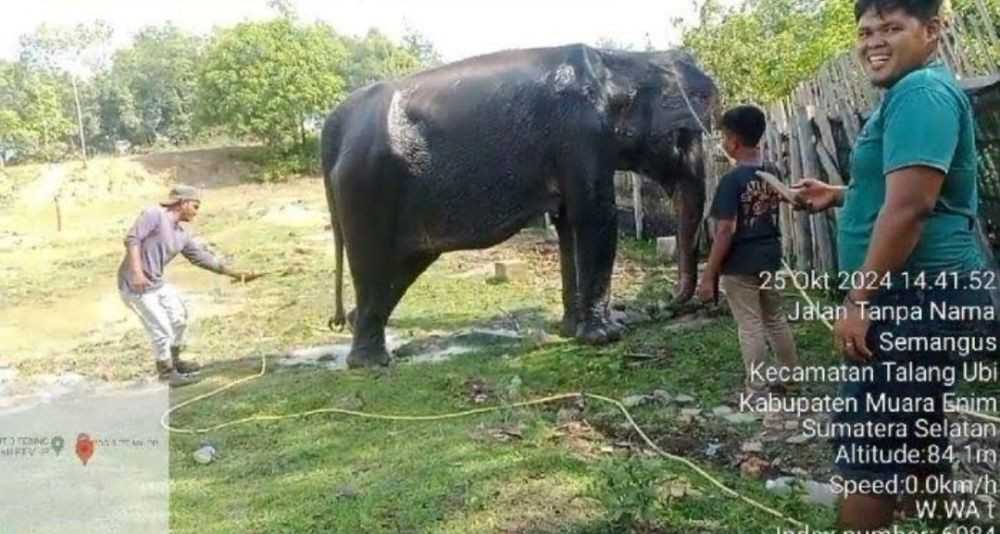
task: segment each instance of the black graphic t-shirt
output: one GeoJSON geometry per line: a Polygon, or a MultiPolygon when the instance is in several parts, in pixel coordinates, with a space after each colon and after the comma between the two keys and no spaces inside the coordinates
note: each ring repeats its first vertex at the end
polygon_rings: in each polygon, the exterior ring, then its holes
{"type": "MultiPolygon", "coordinates": [[[[717,219],[736,219],[737,225],[730,251],[723,263],[722,274],[746,275],[764,272],[773,272],[779,269],[782,251],[779,218],[780,195],[754,174],[763,167],[741,165],[720,179],[709,215],[717,219]]],[[[768,172],[775,171],[769,167],[768,172]]]]}

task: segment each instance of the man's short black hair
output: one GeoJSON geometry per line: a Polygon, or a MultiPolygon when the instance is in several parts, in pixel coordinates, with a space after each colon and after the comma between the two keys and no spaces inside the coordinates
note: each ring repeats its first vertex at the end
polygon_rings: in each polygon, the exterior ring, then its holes
{"type": "Polygon", "coordinates": [[[741,105],[726,111],[721,120],[721,127],[739,137],[744,145],[748,147],[757,147],[766,129],[766,119],[764,113],[760,108],[750,105],[741,105]]]}
{"type": "Polygon", "coordinates": [[[856,0],[855,5],[855,15],[856,23],[867,12],[873,8],[880,14],[902,9],[907,14],[925,22],[929,21],[933,17],[939,15],[943,0],[856,0]]]}

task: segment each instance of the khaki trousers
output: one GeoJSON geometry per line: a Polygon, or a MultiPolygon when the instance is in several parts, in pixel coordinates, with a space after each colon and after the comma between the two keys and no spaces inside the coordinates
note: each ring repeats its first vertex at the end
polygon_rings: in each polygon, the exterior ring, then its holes
{"type": "Polygon", "coordinates": [[[777,290],[762,287],[762,279],[756,275],[722,275],[720,283],[721,287],[725,292],[731,311],[738,325],[739,341],[746,374],[745,386],[751,391],[762,391],[769,385],[763,381],[755,378],[751,372],[754,367],[760,368],[760,375],[768,370],[768,342],[775,354],[778,364],[783,367],[793,368],[799,366],[799,360],[792,332],[784,315],[781,310],[781,295],[777,290]]]}

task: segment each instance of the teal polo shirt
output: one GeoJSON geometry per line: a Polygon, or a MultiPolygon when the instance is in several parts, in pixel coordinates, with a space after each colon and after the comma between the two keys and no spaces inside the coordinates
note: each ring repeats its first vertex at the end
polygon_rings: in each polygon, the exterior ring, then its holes
{"type": "Polygon", "coordinates": [[[889,89],[861,132],[853,150],[850,167],[851,180],[839,218],[838,248],[841,271],[855,272],[863,265],[873,233],[876,219],[885,201],[887,174],[910,166],[924,166],[938,169],[946,175],[939,198],[931,216],[926,222],[918,243],[904,267],[907,272],[918,273],[964,272],[981,268],[983,261],[972,223],[976,218],[978,206],[975,128],[971,104],[953,75],[938,59],[908,74],[889,89]]]}

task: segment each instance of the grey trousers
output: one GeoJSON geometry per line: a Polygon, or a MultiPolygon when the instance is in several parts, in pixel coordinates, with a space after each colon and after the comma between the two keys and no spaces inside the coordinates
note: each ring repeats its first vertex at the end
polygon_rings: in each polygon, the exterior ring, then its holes
{"type": "Polygon", "coordinates": [[[159,361],[166,361],[171,359],[170,347],[178,347],[182,345],[187,324],[188,312],[185,304],[178,294],[175,288],[169,284],[164,283],[160,288],[140,294],[134,293],[126,289],[119,292],[123,301],[139,318],[153,346],[154,358],[159,361]]]}

